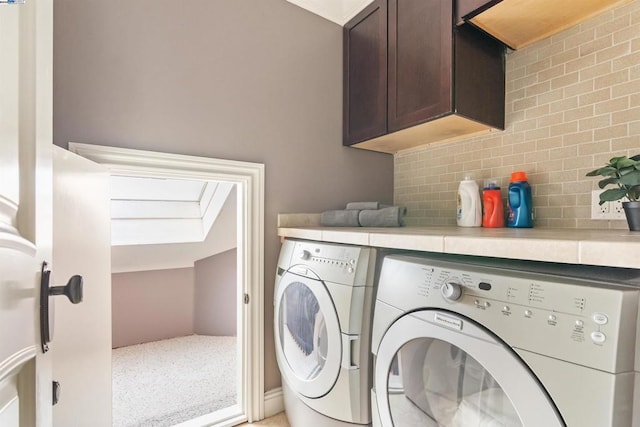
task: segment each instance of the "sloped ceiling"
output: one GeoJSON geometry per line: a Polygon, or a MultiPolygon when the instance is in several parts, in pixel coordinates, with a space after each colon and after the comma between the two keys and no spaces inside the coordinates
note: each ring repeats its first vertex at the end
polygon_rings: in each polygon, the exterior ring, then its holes
{"type": "Polygon", "coordinates": [[[235,183],[223,182],[122,176],[112,175],[111,184],[112,272],[141,271],[146,270],[191,267],[195,261],[235,247],[237,243],[236,228],[237,213],[235,183]]]}
{"type": "Polygon", "coordinates": [[[179,243],[204,241],[234,184],[226,182],[123,176],[111,175],[111,216],[112,246],[126,245],[179,243]]]}
{"type": "Polygon", "coordinates": [[[286,0],[296,5],[342,26],[374,0],[286,0]]]}

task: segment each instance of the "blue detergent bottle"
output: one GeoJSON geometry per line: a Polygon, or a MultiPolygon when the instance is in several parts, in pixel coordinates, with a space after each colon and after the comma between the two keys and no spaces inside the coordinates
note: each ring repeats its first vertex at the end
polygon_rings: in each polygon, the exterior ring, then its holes
{"type": "Polygon", "coordinates": [[[531,188],[527,180],[526,172],[519,171],[511,174],[511,178],[508,190],[508,213],[507,226],[517,228],[529,228],[533,227],[533,212],[531,188]]]}

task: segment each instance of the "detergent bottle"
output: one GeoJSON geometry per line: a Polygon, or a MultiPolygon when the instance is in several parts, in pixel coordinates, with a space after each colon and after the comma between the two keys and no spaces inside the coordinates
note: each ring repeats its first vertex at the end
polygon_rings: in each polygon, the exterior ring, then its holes
{"type": "Polygon", "coordinates": [[[507,227],[528,228],[533,227],[533,213],[531,188],[527,180],[526,172],[519,171],[512,173],[508,191],[508,212],[507,227]]]}
{"type": "Polygon", "coordinates": [[[479,187],[476,181],[472,179],[471,175],[468,173],[460,183],[457,194],[457,225],[464,227],[479,227],[482,223],[482,215],[481,200],[479,191],[479,187]]]}
{"type": "Polygon", "coordinates": [[[504,227],[504,210],[500,188],[496,179],[491,179],[486,181],[483,191],[483,209],[482,226],[490,228],[504,227]]]}

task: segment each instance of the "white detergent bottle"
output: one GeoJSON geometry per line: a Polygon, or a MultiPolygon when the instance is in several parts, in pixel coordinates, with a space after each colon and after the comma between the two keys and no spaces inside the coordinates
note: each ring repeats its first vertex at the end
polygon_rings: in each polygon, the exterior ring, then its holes
{"type": "Polygon", "coordinates": [[[457,225],[464,227],[480,227],[482,223],[482,210],[480,193],[478,183],[474,180],[473,180],[471,175],[468,173],[460,183],[457,194],[457,225]]]}

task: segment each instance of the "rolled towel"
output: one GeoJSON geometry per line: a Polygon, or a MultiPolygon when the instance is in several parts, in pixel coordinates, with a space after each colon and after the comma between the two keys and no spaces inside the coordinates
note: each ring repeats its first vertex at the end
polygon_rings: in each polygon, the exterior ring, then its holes
{"type": "Polygon", "coordinates": [[[361,210],[359,214],[359,222],[362,227],[399,227],[404,225],[404,215],[406,215],[406,207],[391,206],[376,210],[361,210]]]}
{"type": "Polygon", "coordinates": [[[387,207],[390,205],[385,205],[378,202],[349,202],[346,206],[346,210],[375,210],[387,207]]]}
{"type": "Polygon", "coordinates": [[[334,210],[330,211],[321,212],[320,223],[323,226],[355,227],[360,226],[358,217],[359,217],[360,210],[334,210]]]}

